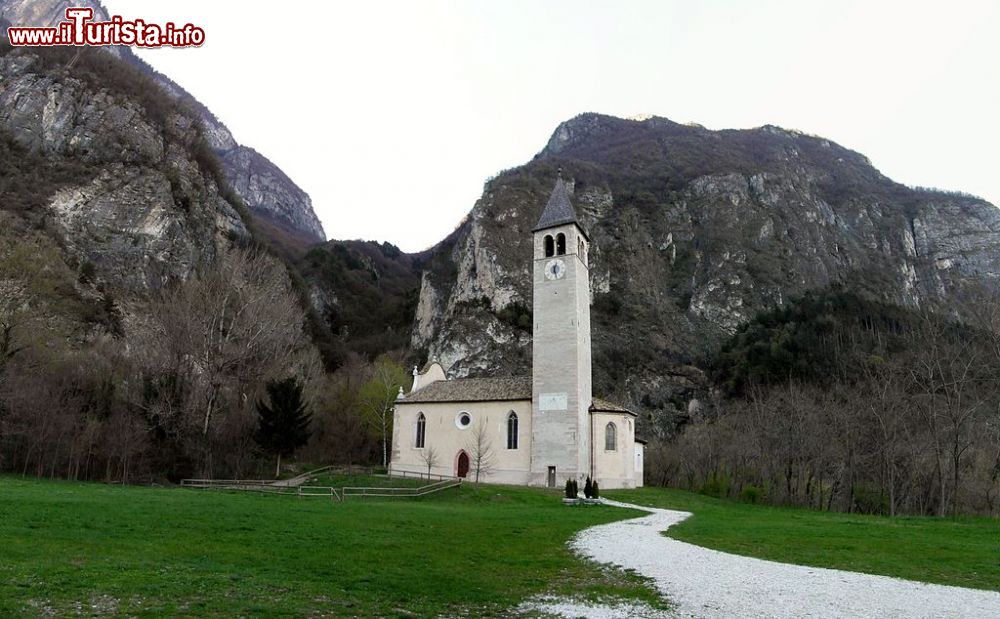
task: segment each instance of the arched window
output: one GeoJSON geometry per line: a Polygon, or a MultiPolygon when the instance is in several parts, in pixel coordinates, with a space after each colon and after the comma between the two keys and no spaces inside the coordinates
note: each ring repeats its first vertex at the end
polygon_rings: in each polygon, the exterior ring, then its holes
{"type": "Polygon", "coordinates": [[[615,424],[610,422],[606,425],[605,436],[605,451],[616,451],[617,445],[617,430],[615,424]]]}
{"type": "Polygon", "coordinates": [[[417,418],[415,448],[424,448],[426,435],[426,419],[423,413],[419,413],[417,418]]]}
{"type": "Polygon", "coordinates": [[[556,241],[556,255],[566,255],[566,237],[564,233],[558,233],[556,241]]]}
{"type": "Polygon", "coordinates": [[[518,449],[518,416],[512,410],[507,417],[507,449],[518,449]]]}
{"type": "Polygon", "coordinates": [[[544,247],[545,257],[549,257],[553,256],[555,252],[554,247],[554,243],[552,235],[546,235],[544,239],[544,247]]]}

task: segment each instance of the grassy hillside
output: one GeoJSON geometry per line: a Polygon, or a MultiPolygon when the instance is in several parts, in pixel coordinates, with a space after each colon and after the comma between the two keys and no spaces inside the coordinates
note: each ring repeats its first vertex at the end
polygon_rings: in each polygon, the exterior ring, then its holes
{"type": "Polygon", "coordinates": [[[575,532],[591,525],[626,518],[635,513],[613,508],[564,509],[555,493],[517,488],[468,487],[420,500],[334,502],[280,497],[0,478],[0,616],[56,614],[189,615],[260,615],[411,616],[500,614],[530,596],[546,592],[594,597],[612,595],[658,603],[658,597],[638,578],[580,561],[567,550],[566,542],[575,532]]]}
{"type": "Polygon", "coordinates": [[[867,516],[753,505],[718,499],[683,491],[660,488],[645,488],[637,490],[604,493],[610,498],[644,505],[692,512],[694,516],[668,531],[670,537],[720,551],[790,563],[886,575],[927,582],[983,589],[1000,590],[1000,520],[985,518],[948,518],[867,516]]]}

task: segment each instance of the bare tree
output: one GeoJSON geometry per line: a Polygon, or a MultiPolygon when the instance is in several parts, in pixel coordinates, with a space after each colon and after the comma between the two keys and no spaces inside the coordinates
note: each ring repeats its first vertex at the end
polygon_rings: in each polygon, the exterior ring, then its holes
{"type": "MultiPolygon", "coordinates": [[[[175,417],[157,420],[168,427],[178,427],[201,444],[203,474],[212,475],[213,440],[226,438],[220,434],[225,428],[241,433],[252,426],[251,405],[267,378],[292,373],[311,379],[314,352],[303,329],[304,314],[293,291],[285,268],[276,260],[264,254],[249,250],[226,250],[215,264],[183,283],[165,292],[154,306],[154,319],[150,326],[154,350],[144,349],[144,374],[167,377],[178,386],[155,403],[138,403],[154,414],[164,414],[175,417]],[[240,423],[225,419],[216,424],[216,415],[240,415],[247,418],[240,423]]],[[[238,441],[249,444],[243,436],[238,441]]]]}
{"type": "Polygon", "coordinates": [[[471,465],[475,473],[475,480],[477,484],[480,480],[480,476],[490,475],[493,471],[494,457],[494,452],[491,438],[489,434],[487,426],[481,419],[476,424],[472,430],[467,450],[470,455],[471,465]]]}
{"type": "Polygon", "coordinates": [[[63,290],[72,286],[72,277],[55,248],[50,241],[29,233],[26,238],[20,237],[0,239],[0,371],[9,362],[36,342],[47,335],[54,335],[53,327],[60,321],[54,320],[51,306],[62,303],[68,305],[72,302],[63,290]]]}
{"type": "Polygon", "coordinates": [[[344,464],[355,464],[361,462],[371,462],[381,448],[361,410],[359,397],[361,386],[365,383],[370,372],[369,364],[357,357],[352,357],[332,375],[325,376],[321,383],[321,396],[315,408],[313,423],[313,434],[310,442],[303,451],[303,456],[310,461],[344,464]]]}
{"type": "Polygon", "coordinates": [[[388,467],[388,445],[392,432],[392,423],[396,401],[406,381],[407,374],[402,365],[383,355],[377,359],[372,370],[371,378],[362,386],[359,396],[362,413],[381,441],[383,467],[388,467]]]}
{"type": "Polygon", "coordinates": [[[862,393],[853,400],[863,400],[862,410],[871,416],[875,423],[873,437],[881,467],[884,487],[888,496],[888,511],[890,516],[895,516],[897,512],[897,489],[899,485],[899,462],[910,441],[909,437],[911,433],[907,425],[907,410],[910,404],[909,397],[905,389],[906,369],[879,358],[871,361],[865,368],[865,381],[861,386],[862,393]]]}
{"type": "Polygon", "coordinates": [[[438,464],[438,454],[434,447],[428,446],[419,453],[421,461],[427,466],[428,479],[430,477],[432,468],[438,464]]]}
{"type": "Polygon", "coordinates": [[[962,340],[953,324],[945,322],[936,316],[925,314],[912,335],[911,347],[915,352],[910,364],[911,389],[918,395],[919,409],[928,427],[935,457],[935,468],[938,486],[938,515],[945,515],[949,502],[953,513],[957,513],[957,504],[964,458],[974,439],[973,430],[977,417],[983,413],[994,390],[987,387],[995,381],[984,368],[982,349],[977,343],[962,340]]]}

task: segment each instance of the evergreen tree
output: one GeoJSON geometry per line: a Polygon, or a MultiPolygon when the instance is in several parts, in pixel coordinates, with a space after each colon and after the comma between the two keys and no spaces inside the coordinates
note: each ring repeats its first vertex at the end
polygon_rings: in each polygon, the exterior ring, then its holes
{"type": "Polygon", "coordinates": [[[584,494],[587,499],[592,498],[593,488],[591,478],[588,476],[585,483],[584,494]]]}
{"type": "Polygon", "coordinates": [[[302,387],[296,378],[289,378],[278,381],[270,381],[266,387],[270,404],[258,401],[257,405],[258,419],[258,429],[255,436],[256,442],[266,451],[277,457],[276,478],[280,475],[281,456],[290,456],[295,449],[305,444],[309,440],[311,416],[307,409],[303,400],[302,387]]]}
{"type": "Polygon", "coordinates": [[[565,497],[570,499],[574,498],[572,490],[572,479],[567,479],[565,486],[565,497]]]}
{"type": "Polygon", "coordinates": [[[600,492],[597,480],[595,479],[592,484],[591,489],[591,494],[594,499],[600,498],[600,492]]]}

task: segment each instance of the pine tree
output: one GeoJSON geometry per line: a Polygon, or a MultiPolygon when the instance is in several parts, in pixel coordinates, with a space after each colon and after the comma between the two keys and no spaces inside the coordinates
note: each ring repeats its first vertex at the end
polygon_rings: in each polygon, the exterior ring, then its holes
{"type": "Polygon", "coordinates": [[[572,483],[572,479],[567,479],[565,486],[565,497],[569,499],[575,498],[573,494],[572,483]]]}
{"type": "Polygon", "coordinates": [[[600,498],[600,492],[598,483],[596,479],[595,479],[592,484],[591,490],[592,498],[596,499],[600,498]]]}
{"type": "Polygon", "coordinates": [[[295,377],[278,381],[270,381],[266,387],[270,402],[269,406],[262,401],[257,401],[258,427],[255,437],[256,442],[267,452],[277,456],[276,479],[280,474],[281,457],[292,455],[295,449],[303,445],[308,441],[310,434],[311,413],[308,412],[303,400],[302,387],[295,377]]]}
{"type": "Polygon", "coordinates": [[[588,476],[585,483],[584,494],[587,499],[592,498],[593,488],[592,482],[590,477],[588,476]]]}
{"type": "Polygon", "coordinates": [[[577,498],[579,497],[579,491],[578,482],[575,478],[572,481],[572,498],[576,499],[577,498]]]}

